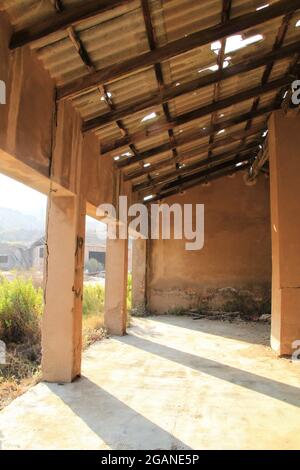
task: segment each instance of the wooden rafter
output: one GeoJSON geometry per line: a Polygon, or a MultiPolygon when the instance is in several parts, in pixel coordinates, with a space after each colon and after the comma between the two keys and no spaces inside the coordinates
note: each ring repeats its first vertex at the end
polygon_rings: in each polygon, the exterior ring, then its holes
{"type": "Polygon", "coordinates": [[[58,99],[66,99],[88,91],[104,83],[114,80],[129,73],[135,72],[147,67],[162,62],[171,58],[212,42],[240,32],[248,28],[256,26],[270,20],[292,12],[300,8],[300,0],[291,0],[287,1],[279,1],[271,5],[267,8],[248,14],[233,18],[225,24],[219,24],[191,34],[185,37],[162,46],[138,56],[110,66],[96,72],[89,76],[84,77],[59,88],[57,95],[58,99]]]}
{"type": "Polygon", "coordinates": [[[247,145],[239,145],[237,149],[231,150],[217,155],[213,157],[202,159],[185,166],[182,166],[175,171],[168,172],[160,177],[155,178],[150,182],[147,181],[139,183],[133,186],[133,191],[139,191],[144,190],[155,187],[162,186],[170,180],[174,180],[180,175],[181,178],[185,177],[186,175],[201,169],[202,168],[208,166],[212,168],[222,162],[233,158],[239,150],[241,154],[242,153],[247,152],[247,155],[249,155],[249,151],[252,151],[251,156],[253,159],[255,155],[255,151],[258,151],[259,147],[259,141],[255,141],[251,142],[247,145]]]}
{"type": "MultiPolygon", "coordinates": [[[[290,12],[286,15],[285,15],[280,26],[276,36],[272,51],[279,51],[283,49],[283,45],[288,29],[291,20],[293,16],[294,12],[290,12]]],[[[268,82],[275,63],[275,60],[269,62],[266,66],[263,73],[261,81],[262,85],[268,82]]],[[[251,110],[255,112],[258,108],[260,103],[260,97],[256,97],[253,102],[251,110]]],[[[245,130],[249,129],[252,125],[252,119],[249,119],[246,124],[245,130]]]]}
{"type": "MultiPolygon", "coordinates": [[[[151,18],[151,14],[149,6],[148,0],[141,0],[141,3],[144,20],[150,50],[153,51],[156,49],[156,40],[152,22],[151,18]]],[[[164,88],[164,82],[162,68],[160,63],[156,63],[154,64],[156,79],[158,84],[158,88],[160,93],[164,88]]],[[[168,103],[166,102],[163,104],[163,108],[166,120],[169,121],[171,120],[171,117],[168,103]]],[[[173,129],[169,129],[168,132],[170,144],[174,141],[174,136],[173,129]]],[[[177,151],[175,147],[172,150],[175,161],[177,158],[177,151]]]]}
{"type": "MultiPolygon", "coordinates": [[[[15,32],[12,36],[10,44],[11,49],[22,47],[35,41],[46,37],[53,33],[67,29],[69,26],[73,26],[85,20],[129,2],[133,0],[90,0],[81,3],[80,5],[64,9],[57,14],[53,14],[46,19],[25,29],[15,32]]],[[[59,5],[60,1],[56,3],[59,5]]]]}
{"type": "Polygon", "coordinates": [[[195,80],[176,86],[163,87],[160,91],[149,98],[138,103],[129,103],[118,108],[115,112],[107,113],[101,116],[96,117],[89,120],[84,123],[83,128],[84,132],[89,132],[115,121],[117,119],[121,119],[143,110],[166,103],[171,100],[213,84],[217,84],[224,80],[255,69],[281,59],[292,56],[300,50],[300,41],[295,42],[278,50],[271,51],[255,58],[246,59],[242,63],[234,65],[223,70],[219,70],[195,80]]]}
{"type": "MultiPolygon", "coordinates": [[[[273,111],[280,107],[280,102],[260,108],[255,112],[249,112],[234,116],[219,123],[217,123],[212,127],[206,127],[201,129],[197,129],[196,133],[198,138],[205,137],[209,137],[213,132],[217,132],[222,129],[226,129],[242,123],[253,117],[254,118],[264,115],[268,116],[273,111]]],[[[135,132],[128,136],[118,139],[115,141],[103,143],[101,146],[101,154],[104,155],[118,150],[119,151],[127,146],[132,142],[137,143],[149,137],[159,134],[170,126],[176,127],[176,122],[164,124],[164,127],[150,126],[145,130],[135,132]]],[[[147,151],[150,157],[170,149],[159,146],[147,151]]],[[[131,159],[124,159],[118,163],[118,167],[127,166],[130,162],[131,159]]],[[[181,138],[176,141],[181,143],[181,138]]],[[[193,134],[193,139],[196,138],[193,134]]]]}
{"type": "MultiPolygon", "coordinates": [[[[225,24],[229,21],[230,17],[232,0],[223,0],[222,4],[221,23],[225,24]]],[[[217,63],[219,71],[222,71],[224,67],[223,68],[225,58],[226,38],[221,41],[221,47],[218,56],[217,63]]],[[[213,101],[217,101],[220,96],[220,89],[221,83],[217,82],[214,86],[214,92],[213,101]]],[[[217,118],[217,112],[213,112],[211,118],[211,125],[212,127],[217,118]]],[[[209,145],[213,143],[215,135],[211,134],[209,141],[209,145]]],[[[208,157],[212,155],[212,151],[209,147],[208,152],[208,157]]]]}
{"type": "MultiPolygon", "coordinates": [[[[207,105],[203,107],[186,113],[175,118],[171,121],[160,125],[160,130],[164,125],[167,129],[171,123],[174,127],[182,125],[210,114],[213,112],[238,104],[251,98],[277,89],[288,85],[293,81],[294,77],[290,76],[285,76],[268,83],[263,86],[259,86],[248,89],[207,105]]],[[[127,163],[121,162],[117,164],[119,168],[128,164],[132,164],[138,162],[139,160],[135,160],[135,156],[129,159],[123,160],[127,163]]]]}
{"type": "MultiPolygon", "coordinates": [[[[205,144],[202,144],[195,148],[195,152],[199,154],[203,151],[204,153],[208,149],[216,149],[239,141],[245,136],[245,131],[241,129],[241,131],[233,133],[222,139],[216,140],[209,145],[205,144]]],[[[167,158],[151,164],[151,166],[146,168],[140,169],[140,168],[125,174],[123,177],[124,181],[130,181],[139,178],[145,174],[151,173],[160,169],[173,163],[173,159],[167,158]]],[[[246,131],[247,137],[253,136],[259,138],[262,134],[265,129],[265,125],[263,126],[258,126],[250,129],[246,131]]],[[[181,162],[183,162],[190,157],[190,153],[185,154],[181,155],[181,162]]],[[[192,140],[187,140],[188,142],[192,142],[192,140]]],[[[196,138],[199,139],[199,134],[196,138]]],[[[141,157],[144,154],[140,154],[141,157]]]]}
{"type": "MultiPolygon", "coordinates": [[[[84,64],[87,68],[90,73],[92,73],[95,71],[95,67],[82,41],[81,40],[79,35],[71,25],[67,30],[68,35],[78,54],[84,64]]],[[[103,98],[110,112],[114,112],[115,108],[113,101],[108,93],[105,85],[100,85],[102,86],[97,87],[98,92],[101,99],[103,98]]],[[[127,136],[127,132],[120,119],[116,119],[116,124],[120,130],[123,136],[127,136]]],[[[135,156],[138,156],[134,145],[133,144],[130,146],[135,156]]]]}
{"type": "Polygon", "coordinates": [[[172,186],[169,185],[168,187],[164,188],[156,194],[148,203],[152,203],[166,198],[198,185],[204,183],[217,179],[221,177],[245,170],[251,166],[251,162],[248,161],[250,156],[245,156],[245,160],[238,158],[221,164],[216,168],[204,170],[204,171],[187,176],[183,181],[183,179],[179,182],[175,181],[172,186]],[[243,163],[242,165],[237,167],[237,163],[243,163]]]}

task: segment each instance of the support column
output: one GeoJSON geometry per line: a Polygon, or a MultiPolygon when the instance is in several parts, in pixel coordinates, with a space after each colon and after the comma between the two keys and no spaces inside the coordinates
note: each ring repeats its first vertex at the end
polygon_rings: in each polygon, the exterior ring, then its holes
{"type": "Polygon", "coordinates": [[[115,240],[107,238],[106,257],[106,270],[105,293],[105,312],[104,316],[105,326],[110,334],[120,336],[126,334],[127,310],[127,287],[128,265],[128,240],[117,239],[115,240]]]}
{"type": "Polygon", "coordinates": [[[272,238],[272,313],[271,346],[279,355],[289,355],[293,353],[292,343],[296,340],[300,340],[300,116],[286,116],[281,110],[273,113],[270,119],[269,130],[270,178],[272,238]]]}
{"type": "Polygon", "coordinates": [[[132,307],[137,314],[141,314],[145,313],[146,303],[146,256],[147,240],[140,238],[133,240],[132,253],[132,307]]]}
{"type": "Polygon", "coordinates": [[[48,205],[47,252],[45,267],[45,307],[42,328],[42,366],[43,380],[51,382],[71,382],[76,376],[80,375],[81,369],[82,333],[82,300],[83,286],[85,215],[86,215],[85,201],[81,196],[71,195],[60,195],[58,190],[50,193],[48,205]]]}

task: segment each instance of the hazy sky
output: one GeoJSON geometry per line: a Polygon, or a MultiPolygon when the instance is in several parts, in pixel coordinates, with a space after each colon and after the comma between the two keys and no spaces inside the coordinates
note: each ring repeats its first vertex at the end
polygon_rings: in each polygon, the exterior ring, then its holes
{"type": "Polygon", "coordinates": [[[0,174],[0,207],[8,208],[17,210],[23,213],[41,217],[46,215],[47,197],[44,195],[12,179],[0,174]]]}
{"type": "MultiPolygon", "coordinates": [[[[16,210],[25,214],[31,215],[41,220],[46,220],[47,198],[45,195],[38,192],[25,185],[22,184],[0,173],[0,207],[16,210]]],[[[87,223],[90,228],[96,228],[102,232],[106,233],[106,225],[100,222],[97,222],[89,217],[87,217],[87,223]]]]}

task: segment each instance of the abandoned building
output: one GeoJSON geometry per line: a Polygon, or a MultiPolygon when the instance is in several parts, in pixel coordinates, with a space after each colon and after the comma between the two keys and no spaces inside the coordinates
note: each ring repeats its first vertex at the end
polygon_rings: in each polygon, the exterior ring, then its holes
{"type": "MultiPolygon", "coordinates": [[[[261,429],[260,445],[299,447],[299,367],[282,358],[293,354],[300,337],[300,216],[300,124],[299,103],[295,97],[300,69],[300,0],[104,0],[74,1],[2,0],[0,4],[0,80],[6,84],[6,104],[0,105],[0,171],[48,195],[45,307],[42,328],[42,375],[46,384],[28,394],[32,414],[35,401],[51,408],[69,406],[69,412],[56,417],[64,428],[72,410],[110,447],[140,446],[144,428],[149,448],[208,448],[214,446],[232,448],[258,445],[254,438],[261,429]],[[205,204],[204,247],[200,250],[185,250],[185,239],[145,239],[136,233],[132,253],[133,308],[152,317],[137,319],[136,335],[126,333],[126,306],[128,239],[107,239],[106,253],[105,324],[113,339],[96,346],[84,362],[84,378],[59,389],[55,383],[69,383],[82,374],[82,290],[83,286],[85,215],[107,222],[96,210],[102,203],[117,207],[117,217],[108,223],[118,225],[118,196],[128,196],[128,204],[205,204]],[[240,312],[241,317],[271,313],[268,357],[260,355],[261,324],[244,322],[240,331],[250,331],[249,351],[241,336],[229,333],[230,324],[211,322],[204,332],[203,322],[169,315],[183,311],[212,312],[240,312]],[[172,429],[173,399],[179,406],[186,393],[192,403],[209,408],[216,432],[205,426],[202,407],[196,418],[186,403],[179,412],[180,429],[172,429]],[[224,407],[232,408],[226,431],[221,426],[224,407]],[[95,401],[77,397],[81,385],[83,396],[97,397],[100,407],[97,411],[95,401]],[[136,444],[126,432],[129,417],[136,420],[137,428],[128,425],[136,444]],[[118,444],[109,426],[120,427],[118,444]],[[255,404],[260,411],[241,418],[255,404]],[[194,431],[200,419],[203,433],[194,431]],[[154,395],[157,409],[150,407],[154,395]],[[239,436],[233,436],[233,429],[239,429],[239,436]],[[286,440],[280,441],[280,428],[286,440]],[[132,397],[137,400],[135,413],[132,397]]],[[[14,413],[7,411],[5,439],[19,439],[27,446],[27,434],[21,400],[14,413]],[[18,432],[8,421],[19,413],[22,423],[18,432]]],[[[85,441],[81,434],[81,446],[95,445],[96,440],[85,441]]],[[[70,419],[76,430],[82,425],[70,419]]],[[[39,437],[45,432],[37,426],[39,437]]]]}
{"type": "Polygon", "coordinates": [[[32,260],[30,251],[26,247],[22,245],[5,243],[0,243],[0,270],[6,271],[14,269],[29,269],[32,264],[32,260]]]}

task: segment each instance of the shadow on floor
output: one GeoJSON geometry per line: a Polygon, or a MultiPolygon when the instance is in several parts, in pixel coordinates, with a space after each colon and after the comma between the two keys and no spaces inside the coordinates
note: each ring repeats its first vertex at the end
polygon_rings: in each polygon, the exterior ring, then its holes
{"type": "MultiPolygon", "coordinates": [[[[251,344],[255,344],[269,346],[270,344],[271,325],[266,323],[250,322],[234,322],[215,320],[202,319],[198,320],[194,320],[189,317],[180,316],[176,317],[167,316],[166,318],[149,317],[150,320],[160,323],[168,324],[193,331],[198,331],[209,334],[245,342],[251,344]],[[264,330],[263,332],[259,331],[259,335],[255,335],[255,332],[250,330],[251,326],[257,327],[257,325],[264,330]],[[183,320],[188,320],[189,325],[185,324],[183,320]]],[[[146,332],[146,326],[142,329],[146,332]]]]}
{"type": "Polygon", "coordinates": [[[259,393],[298,407],[300,406],[300,388],[289,385],[242,370],[231,366],[225,365],[216,361],[188,353],[163,345],[133,335],[129,335],[124,337],[117,337],[114,339],[147,352],[203,373],[259,393]]]}
{"type": "MultiPolygon", "coordinates": [[[[55,384],[47,384],[47,387],[65,403],[93,432],[97,434],[102,441],[110,448],[114,450],[136,450],[140,449],[183,450],[191,449],[184,443],[124,403],[85,377],[81,377],[75,383],[62,386],[55,384]]],[[[126,387],[126,383],[122,386],[126,387]]],[[[134,403],[134,396],[132,400],[134,403]]]]}

